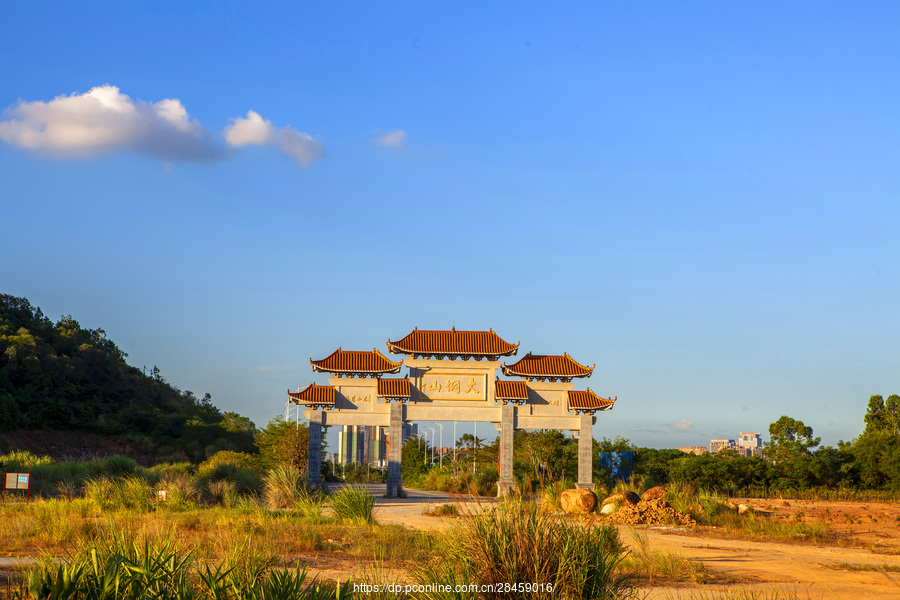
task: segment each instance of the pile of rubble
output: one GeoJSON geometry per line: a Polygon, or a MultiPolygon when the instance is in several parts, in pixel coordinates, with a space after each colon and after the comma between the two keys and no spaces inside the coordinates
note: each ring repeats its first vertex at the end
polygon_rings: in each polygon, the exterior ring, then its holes
{"type": "Polygon", "coordinates": [[[640,524],[663,525],[679,525],[688,526],[697,524],[692,517],[675,509],[663,499],[666,491],[660,487],[655,487],[648,490],[641,497],[632,491],[621,492],[608,497],[602,503],[600,514],[609,515],[614,523],[635,525],[640,524]]]}
{"type": "Polygon", "coordinates": [[[641,501],[633,505],[622,506],[610,516],[613,523],[635,525],[639,524],[691,526],[697,524],[692,517],[675,509],[662,498],[646,501],[641,501]]]}

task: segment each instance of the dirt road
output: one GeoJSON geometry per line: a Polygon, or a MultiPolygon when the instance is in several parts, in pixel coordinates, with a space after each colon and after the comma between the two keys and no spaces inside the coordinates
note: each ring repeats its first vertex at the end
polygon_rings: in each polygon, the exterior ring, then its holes
{"type": "MultiPolygon", "coordinates": [[[[777,589],[796,591],[800,598],[829,598],[879,600],[897,600],[900,596],[900,573],[884,570],[885,566],[900,570],[900,555],[878,553],[865,549],[736,540],[708,539],[650,529],[647,533],[652,548],[679,552],[686,557],[702,561],[714,584],[703,589],[751,589],[765,592],[777,589]],[[881,570],[853,571],[834,567],[851,565],[881,570]]],[[[670,588],[651,588],[649,598],[676,597],[690,597],[691,587],[696,590],[697,586],[670,588]]],[[[622,530],[623,539],[629,539],[628,530],[622,530]]]]}

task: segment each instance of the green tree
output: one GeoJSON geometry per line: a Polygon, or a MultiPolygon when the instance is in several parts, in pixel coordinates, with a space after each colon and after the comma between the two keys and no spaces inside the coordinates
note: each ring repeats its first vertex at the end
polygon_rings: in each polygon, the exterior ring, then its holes
{"type": "Polygon", "coordinates": [[[227,431],[235,433],[240,433],[242,432],[256,435],[256,427],[252,420],[235,412],[225,412],[222,417],[221,426],[227,431]]]}
{"type": "Polygon", "coordinates": [[[874,433],[884,431],[887,427],[885,412],[885,405],[882,395],[872,395],[869,400],[867,412],[865,416],[865,427],[864,434],[874,433]]]}
{"type": "Polygon", "coordinates": [[[900,434],[900,395],[892,394],[885,400],[884,409],[886,430],[895,435],[900,434]]]}
{"type": "Polygon", "coordinates": [[[887,431],[878,431],[862,434],[852,445],[852,452],[855,458],[854,468],[858,469],[860,483],[867,488],[881,488],[900,489],[900,437],[887,431]]]}
{"type": "Polygon", "coordinates": [[[822,487],[855,487],[859,486],[858,470],[854,456],[849,445],[839,443],[837,449],[830,446],[821,446],[814,451],[811,466],[815,478],[815,484],[822,487]]]}
{"type": "Polygon", "coordinates": [[[532,479],[547,483],[561,479],[567,475],[571,476],[577,473],[577,453],[570,452],[571,440],[558,430],[543,430],[539,431],[518,431],[514,443],[514,458],[525,470],[532,479]]]}
{"type": "Polygon", "coordinates": [[[769,459],[777,462],[796,459],[810,455],[812,449],[820,444],[821,437],[813,437],[813,429],[801,421],[783,416],[769,426],[770,441],[767,445],[766,454],[769,459]]]}
{"type": "Polygon", "coordinates": [[[403,444],[401,467],[401,477],[407,485],[412,485],[421,480],[428,468],[427,463],[430,457],[428,444],[424,436],[417,435],[415,436],[409,436],[403,444]]]}
{"type": "Polygon", "coordinates": [[[463,433],[459,439],[456,443],[456,448],[472,448],[474,443],[475,443],[475,439],[473,435],[468,433],[463,433]]]}
{"type": "MultiPolygon", "coordinates": [[[[270,421],[266,427],[258,431],[255,437],[255,444],[259,450],[261,467],[268,469],[282,465],[290,465],[305,473],[308,467],[309,428],[307,423],[300,423],[288,422],[280,415],[270,421]]],[[[323,437],[322,451],[324,456],[325,445],[323,437]]]]}
{"type": "Polygon", "coordinates": [[[770,441],[766,448],[766,458],[773,462],[769,469],[769,480],[772,487],[777,489],[796,488],[804,488],[815,485],[816,479],[811,449],[819,445],[820,438],[813,436],[813,429],[798,420],[783,416],[769,426],[770,441]]]}

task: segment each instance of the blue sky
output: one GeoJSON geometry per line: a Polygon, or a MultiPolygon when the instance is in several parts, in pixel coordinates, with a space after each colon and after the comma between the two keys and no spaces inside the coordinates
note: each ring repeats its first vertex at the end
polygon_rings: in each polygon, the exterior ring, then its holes
{"type": "Polygon", "coordinates": [[[5,5],[0,37],[0,288],[42,307],[51,318],[70,313],[86,327],[103,327],[137,367],[158,365],[170,381],[263,424],[284,410],[285,390],[317,381],[308,364],[336,349],[377,349],[415,328],[493,329],[528,352],[568,354],[597,368],[586,384],[600,394],[620,397],[615,409],[599,416],[594,437],[621,435],[648,447],[691,445],[766,428],[783,414],[805,421],[827,444],[859,435],[869,395],[900,393],[900,36],[900,10],[895,3],[498,3],[361,3],[137,2],[33,2],[5,5]]]}

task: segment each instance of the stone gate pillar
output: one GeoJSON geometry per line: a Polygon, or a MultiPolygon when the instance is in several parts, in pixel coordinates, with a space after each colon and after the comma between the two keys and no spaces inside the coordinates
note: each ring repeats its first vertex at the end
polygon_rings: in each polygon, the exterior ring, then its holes
{"type": "Polygon", "coordinates": [[[386,491],[385,497],[389,498],[401,497],[402,492],[401,469],[403,437],[402,431],[403,423],[403,410],[404,406],[398,402],[390,404],[389,437],[388,472],[386,491]]]}
{"type": "Polygon", "coordinates": [[[308,474],[307,478],[308,482],[311,486],[318,486],[321,482],[321,463],[323,411],[319,410],[317,411],[311,411],[309,417],[309,433],[308,456],[308,474]]]}
{"type": "Polygon", "coordinates": [[[593,416],[590,414],[582,414],[579,418],[578,464],[578,478],[576,487],[580,489],[592,489],[593,443],[592,434],[593,416]]]}
{"type": "Polygon", "coordinates": [[[500,440],[500,471],[498,485],[498,495],[511,494],[515,494],[515,482],[513,474],[514,435],[516,414],[516,405],[504,405],[501,409],[500,440]]]}

